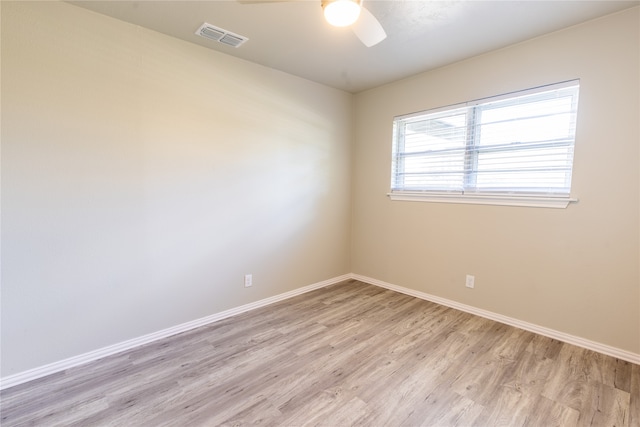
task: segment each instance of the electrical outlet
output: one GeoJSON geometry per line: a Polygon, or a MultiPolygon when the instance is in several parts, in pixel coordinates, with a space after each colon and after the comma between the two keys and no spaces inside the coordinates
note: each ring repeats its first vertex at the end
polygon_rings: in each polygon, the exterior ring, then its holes
{"type": "Polygon", "coordinates": [[[252,285],[252,274],[246,274],[244,277],[244,286],[247,287],[251,287],[252,285]]]}
{"type": "Polygon", "coordinates": [[[466,278],[465,286],[469,288],[474,288],[474,285],[475,277],[471,275],[467,275],[466,278]]]}

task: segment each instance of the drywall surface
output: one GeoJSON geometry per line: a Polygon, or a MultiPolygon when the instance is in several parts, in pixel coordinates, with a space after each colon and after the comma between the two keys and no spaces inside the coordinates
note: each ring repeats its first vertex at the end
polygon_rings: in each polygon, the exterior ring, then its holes
{"type": "Polygon", "coordinates": [[[352,95],[244,61],[59,2],[2,2],[2,377],[11,375],[348,273],[350,262],[350,191],[352,95]],[[253,287],[244,288],[245,273],[253,273],[253,287]]]}
{"type": "Polygon", "coordinates": [[[639,216],[639,97],[640,9],[636,8],[609,16],[356,95],[353,188],[353,231],[352,272],[462,303],[639,354],[640,351],[639,216]],[[565,209],[555,209],[392,201],[386,196],[390,189],[392,121],[395,116],[572,79],[581,81],[572,193],[580,202],[565,209]],[[475,289],[465,288],[465,274],[475,275],[475,289]]]}

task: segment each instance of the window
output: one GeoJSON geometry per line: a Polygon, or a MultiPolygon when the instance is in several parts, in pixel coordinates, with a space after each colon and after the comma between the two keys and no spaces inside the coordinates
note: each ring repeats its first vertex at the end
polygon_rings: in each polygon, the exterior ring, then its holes
{"type": "Polygon", "coordinates": [[[558,207],[566,207],[571,200],[570,195],[579,87],[579,81],[571,81],[447,107],[394,118],[391,199],[396,200],[418,200],[558,207]]]}

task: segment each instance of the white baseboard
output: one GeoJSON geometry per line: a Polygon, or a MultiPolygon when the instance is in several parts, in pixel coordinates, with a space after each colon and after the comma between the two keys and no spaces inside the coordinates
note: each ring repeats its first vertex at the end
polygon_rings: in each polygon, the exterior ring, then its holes
{"type": "Polygon", "coordinates": [[[351,274],[350,278],[366,283],[384,288],[429,301],[475,315],[525,330],[570,344],[574,345],[636,364],[640,364],[640,354],[634,353],[582,338],[530,323],[481,309],[429,294],[395,285],[379,280],[356,274],[351,274]]]}
{"type": "Polygon", "coordinates": [[[0,390],[14,386],[94,361],[104,357],[116,354],[145,344],[200,327],[226,318],[278,302],[305,293],[350,279],[352,275],[346,274],[268,298],[188,322],[169,328],[129,340],[105,347],[33,369],[5,377],[0,379],[0,390]]]}
{"type": "Polygon", "coordinates": [[[0,390],[21,384],[78,366],[180,333],[184,332],[242,313],[262,307],[327,286],[351,279],[388,289],[472,314],[575,345],[636,364],[640,364],[640,354],[634,353],[585,339],[509,317],[463,304],[450,300],[364,276],[356,274],[346,274],[281,294],[195,320],[139,337],[26,371],[5,377],[0,379],[0,390]]]}

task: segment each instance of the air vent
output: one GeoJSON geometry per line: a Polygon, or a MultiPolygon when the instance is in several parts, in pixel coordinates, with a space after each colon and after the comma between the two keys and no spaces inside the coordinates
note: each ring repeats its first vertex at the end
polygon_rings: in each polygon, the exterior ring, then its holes
{"type": "Polygon", "coordinates": [[[207,23],[205,23],[194,33],[200,36],[206,38],[228,45],[234,47],[238,47],[248,40],[248,38],[235,34],[231,32],[212,25],[207,23]]]}

